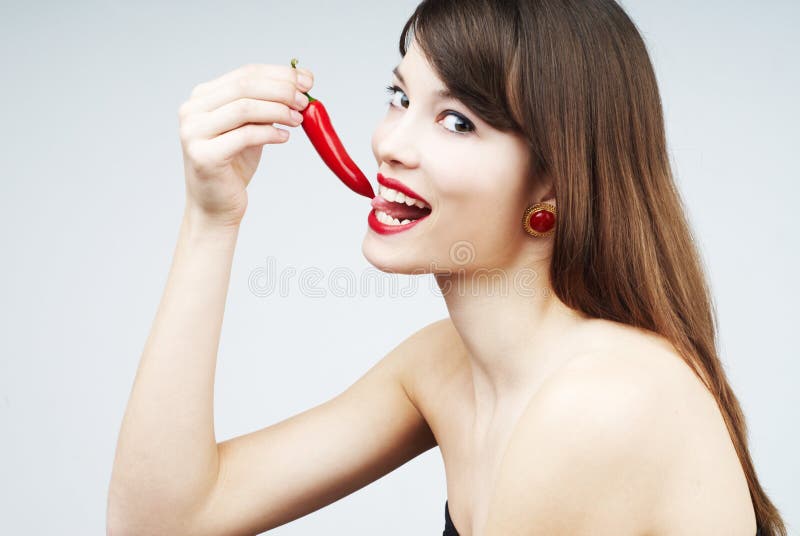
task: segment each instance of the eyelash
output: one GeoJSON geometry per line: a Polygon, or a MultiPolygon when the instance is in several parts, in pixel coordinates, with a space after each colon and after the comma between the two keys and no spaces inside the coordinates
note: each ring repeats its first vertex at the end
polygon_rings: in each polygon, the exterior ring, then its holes
{"type": "MultiPolygon", "coordinates": [[[[447,130],[452,133],[456,135],[466,135],[475,130],[475,127],[473,123],[459,113],[452,111],[447,111],[445,115],[452,115],[460,120],[468,129],[466,132],[462,131],[461,132],[448,129],[447,130]]],[[[387,85],[385,88],[390,97],[394,96],[395,92],[399,91],[404,93],[402,89],[395,85],[387,85]]],[[[387,104],[391,106],[392,99],[390,98],[387,104]]]]}

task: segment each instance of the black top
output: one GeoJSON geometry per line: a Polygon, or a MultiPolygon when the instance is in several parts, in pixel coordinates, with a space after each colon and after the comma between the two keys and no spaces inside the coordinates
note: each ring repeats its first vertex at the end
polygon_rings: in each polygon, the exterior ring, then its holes
{"type": "MultiPolygon", "coordinates": [[[[451,518],[449,512],[448,503],[446,499],[445,508],[445,527],[442,536],[460,536],[454,525],[451,518]]],[[[764,536],[759,526],[756,533],[756,536],[764,536]]]]}
{"type": "Polygon", "coordinates": [[[441,536],[459,536],[459,534],[454,526],[451,518],[450,517],[447,500],[446,499],[445,508],[445,528],[441,536]]]}

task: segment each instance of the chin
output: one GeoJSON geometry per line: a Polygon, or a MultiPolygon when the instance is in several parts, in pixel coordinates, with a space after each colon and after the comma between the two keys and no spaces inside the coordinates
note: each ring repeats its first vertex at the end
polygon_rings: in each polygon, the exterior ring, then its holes
{"type": "Polygon", "coordinates": [[[410,275],[427,273],[430,271],[415,253],[412,249],[403,247],[397,248],[385,243],[383,243],[368,231],[362,243],[362,254],[367,261],[379,270],[387,273],[406,274],[410,275]]]}

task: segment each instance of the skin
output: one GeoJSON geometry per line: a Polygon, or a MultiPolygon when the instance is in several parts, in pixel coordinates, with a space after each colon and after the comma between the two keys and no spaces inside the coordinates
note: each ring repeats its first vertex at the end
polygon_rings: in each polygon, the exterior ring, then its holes
{"type": "Polygon", "coordinates": [[[414,41],[398,67],[403,80],[393,80],[401,91],[394,94],[386,115],[373,134],[372,147],[380,172],[409,186],[432,205],[432,215],[408,231],[385,236],[368,229],[362,245],[363,254],[376,268],[397,273],[434,273],[450,314],[439,327],[450,351],[419,368],[409,388],[435,434],[446,466],[451,517],[462,536],[473,534],[563,534],[671,534],[698,533],[755,534],[755,525],[747,487],[715,401],[664,338],[622,324],[589,318],[565,306],[552,291],[548,275],[553,239],[530,237],[520,225],[525,207],[540,201],[558,206],[548,179],[529,177],[529,154],[521,138],[492,129],[458,101],[441,99],[436,93],[445,87],[414,41]],[[448,117],[446,110],[455,110],[475,126],[466,134],[452,132],[461,119],[448,117]],[[703,478],[709,484],[699,493],[685,484],[703,478]],[[453,247],[467,248],[467,258],[451,253],[453,247]],[[681,476],[664,484],[664,470],[681,476]],[[571,428],[585,431],[585,436],[564,434],[571,428]],[[670,441],[653,442],[654,435],[669,437],[670,441]],[[620,438],[604,444],[598,437],[620,438]],[[619,474],[635,475],[620,482],[619,474]]]}
{"type": "Polygon", "coordinates": [[[483,431],[506,406],[561,364],[555,361],[530,359],[529,348],[547,343],[562,344],[563,335],[583,321],[582,316],[561,303],[550,290],[548,270],[552,249],[552,238],[533,238],[525,233],[520,221],[526,207],[539,201],[557,205],[549,183],[535,184],[527,174],[529,155],[521,138],[494,130],[458,102],[439,100],[434,93],[444,88],[414,42],[398,68],[408,85],[395,81],[409,100],[401,107],[403,94],[398,93],[385,117],[373,134],[372,148],[381,173],[404,182],[432,205],[432,215],[407,232],[383,236],[369,229],[363,241],[362,252],[371,263],[383,270],[401,273],[433,272],[447,304],[451,319],[468,352],[476,409],[476,433],[483,431]],[[449,108],[463,114],[476,127],[472,133],[464,134],[452,132],[456,120],[441,113],[449,108]],[[477,218],[473,215],[490,213],[492,218],[477,218]],[[462,257],[450,249],[461,247],[462,257]]]}
{"type": "Polygon", "coordinates": [[[304,109],[313,80],[312,72],[281,65],[249,64],[196,86],[178,111],[186,184],[186,202],[166,287],[140,360],[120,431],[108,493],[107,532],[116,536],[131,534],[257,534],[299,518],[347,496],[437,445],[443,454],[452,516],[462,536],[492,536],[524,534],[603,535],[755,534],[747,490],[713,400],[663,339],[624,326],[582,317],[555,299],[546,280],[552,240],[528,237],[519,225],[523,211],[530,202],[556,201],[547,182],[526,178],[527,158],[519,139],[491,130],[456,102],[433,102],[430,92],[443,87],[414,47],[401,63],[411,106],[389,110],[372,139],[381,172],[409,184],[433,205],[433,215],[407,233],[386,237],[368,231],[361,248],[371,263],[387,271],[435,273],[451,315],[411,334],[343,392],[321,404],[250,433],[217,442],[214,429],[213,390],[218,346],[234,250],[247,202],[247,190],[266,144],[282,145],[276,123],[296,129],[302,123],[290,113],[304,109]],[[495,278],[471,279],[485,267],[498,268],[509,282],[522,273],[525,293],[500,293],[495,278]],[[446,104],[476,122],[476,134],[452,134],[454,119],[441,116],[446,104]],[[475,256],[450,253],[457,243],[475,256]],[[492,218],[474,218],[490,209],[492,218]]]}
{"type": "Polygon", "coordinates": [[[366,259],[382,270],[403,273],[433,272],[445,300],[452,323],[464,348],[474,404],[474,441],[481,441],[497,421],[530,395],[531,386],[538,385],[564,362],[566,352],[550,352],[587,320],[581,314],[565,306],[551,290],[548,271],[552,250],[552,238],[533,238],[522,229],[521,218],[527,205],[543,201],[558,206],[549,183],[536,184],[528,175],[529,155],[523,139],[491,128],[457,101],[440,100],[435,94],[444,87],[414,42],[398,67],[406,83],[393,82],[404,91],[397,94],[386,115],[373,134],[372,149],[382,174],[401,180],[428,201],[433,208],[431,216],[407,232],[384,236],[369,229],[361,246],[366,259]],[[442,112],[451,109],[463,114],[476,128],[468,134],[452,133],[454,121],[442,112]],[[532,346],[553,357],[531,359],[532,346]],[[461,247],[466,257],[451,254],[452,247],[461,247]],[[492,218],[477,218],[473,215],[490,213],[492,218]]]}

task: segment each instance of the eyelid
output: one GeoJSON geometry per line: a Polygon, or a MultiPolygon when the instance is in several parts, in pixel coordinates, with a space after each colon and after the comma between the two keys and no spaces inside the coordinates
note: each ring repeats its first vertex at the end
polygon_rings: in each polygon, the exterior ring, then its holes
{"type": "MultiPolygon", "coordinates": [[[[469,126],[469,130],[465,132],[459,132],[446,129],[450,132],[459,135],[465,135],[473,133],[476,131],[476,127],[475,123],[463,114],[454,110],[444,110],[445,116],[452,115],[456,117],[469,126]]],[[[385,88],[391,95],[396,91],[400,91],[405,94],[407,93],[397,84],[393,82],[385,88]]]]}

